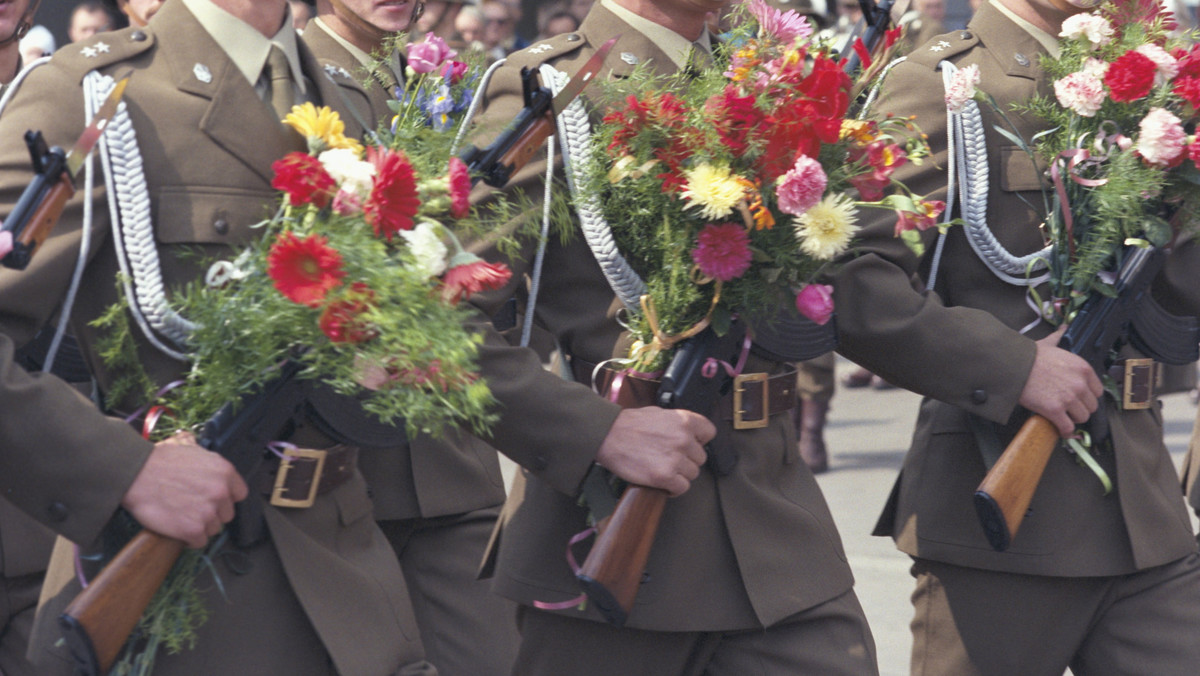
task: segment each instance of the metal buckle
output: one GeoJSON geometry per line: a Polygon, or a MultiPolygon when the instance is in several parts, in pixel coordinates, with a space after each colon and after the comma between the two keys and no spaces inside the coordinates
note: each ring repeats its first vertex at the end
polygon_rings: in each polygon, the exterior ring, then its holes
{"type": "Polygon", "coordinates": [[[1127,410],[1137,410],[1150,408],[1155,395],[1155,363],[1153,359],[1145,358],[1129,358],[1125,360],[1124,377],[1124,386],[1122,390],[1122,409],[1127,410]]]}
{"type": "Polygon", "coordinates": [[[769,375],[763,371],[759,373],[741,374],[735,377],[733,393],[733,427],[738,430],[763,428],[768,426],[770,416],[769,375]],[[749,382],[755,382],[760,383],[762,408],[762,417],[757,420],[744,420],[743,415],[743,394],[746,390],[743,385],[749,382]]]}
{"type": "Polygon", "coordinates": [[[328,451],[323,450],[294,448],[290,448],[285,450],[285,458],[280,462],[269,503],[278,507],[301,508],[311,507],[316,499],[328,451]],[[296,499],[284,497],[288,475],[296,460],[308,460],[316,463],[307,497],[302,499],[296,499]]]}

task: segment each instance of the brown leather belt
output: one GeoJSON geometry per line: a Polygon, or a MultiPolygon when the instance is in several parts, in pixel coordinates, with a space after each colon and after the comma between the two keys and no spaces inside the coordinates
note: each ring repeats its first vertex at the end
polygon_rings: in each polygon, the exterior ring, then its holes
{"type": "Polygon", "coordinates": [[[1161,365],[1148,358],[1125,358],[1117,361],[1109,368],[1108,373],[1115,383],[1119,396],[1119,402],[1123,410],[1149,409],[1155,400],[1162,375],[1161,365]]]}
{"type": "MultiPolygon", "coordinates": [[[[789,365],[776,374],[758,373],[745,373],[735,377],[730,393],[721,398],[717,404],[716,415],[721,419],[732,420],[734,429],[754,429],[768,426],[770,417],[790,410],[797,405],[796,380],[796,369],[789,365]]],[[[653,392],[647,393],[641,391],[655,386],[657,382],[634,376],[625,376],[617,403],[628,406],[630,401],[639,401],[643,406],[653,402],[653,392]]],[[[582,360],[572,359],[572,367],[577,380],[590,385],[594,366],[582,360]]],[[[597,376],[596,388],[604,393],[613,379],[615,372],[610,369],[602,369],[597,376]]]]}
{"type": "Polygon", "coordinates": [[[322,450],[294,448],[285,449],[286,458],[271,458],[266,461],[267,465],[258,474],[257,486],[260,493],[270,497],[269,503],[278,507],[305,508],[312,506],[317,496],[332,490],[353,476],[357,465],[358,447],[343,444],[322,450]]]}

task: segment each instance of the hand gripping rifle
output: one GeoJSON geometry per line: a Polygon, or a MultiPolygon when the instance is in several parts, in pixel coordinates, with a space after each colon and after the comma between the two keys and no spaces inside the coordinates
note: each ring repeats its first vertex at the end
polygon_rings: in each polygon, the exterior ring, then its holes
{"type": "MultiPolygon", "coordinates": [[[[1015,536],[1036,490],[1051,454],[1060,442],[1056,426],[1042,416],[1034,414],[1025,423],[987,474],[975,493],[974,504],[989,542],[996,551],[1006,551],[1015,536]]],[[[1151,302],[1148,292],[1152,281],[1163,265],[1166,253],[1158,247],[1127,247],[1114,287],[1115,296],[1093,293],[1084,303],[1059,341],[1059,346],[1083,358],[1101,375],[1106,371],[1109,355],[1116,344],[1128,335],[1131,323],[1144,306],[1151,302]]],[[[1196,335],[1193,328],[1190,339],[1194,344],[1196,335]]]]}
{"type": "MultiPolygon", "coordinates": [[[[60,617],[59,622],[78,673],[84,676],[102,676],[110,670],[152,599],[184,549],[184,543],[144,529],[135,535],[71,603],[60,617]]],[[[248,484],[266,456],[268,442],[287,438],[306,400],[307,389],[304,382],[296,377],[302,366],[297,360],[284,361],[275,378],[235,403],[228,403],[206,422],[199,443],[230,461],[248,484]]],[[[260,540],[265,534],[262,499],[252,491],[250,496],[236,505],[237,512],[232,525],[232,537],[243,548],[260,540]]]]}
{"type": "MultiPolygon", "coordinates": [[[[585,593],[609,623],[619,627],[623,626],[632,610],[634,602],[669,494],[664,490],[637,485],[628,485],[611,514],[603,517],[596,515],[595,505],[589,504],[597,521],[596,540],[577,576],[585,593]]],[[[719,367],[711,377],[704,373],[706,363],[714,359],[736,364],[743,348],[746,329],[742,321],[735,321],[725,336],[718,336],[711,326],[681,344],[677,349],[661,380],[655,403],[662,408],[685,409],[712,418],[718,400],[732,389],[733,377],[719,367]]],[[[718,454],[709,446],[709,463],[718,474],[728,474],[737,458],[718,454]]]]}

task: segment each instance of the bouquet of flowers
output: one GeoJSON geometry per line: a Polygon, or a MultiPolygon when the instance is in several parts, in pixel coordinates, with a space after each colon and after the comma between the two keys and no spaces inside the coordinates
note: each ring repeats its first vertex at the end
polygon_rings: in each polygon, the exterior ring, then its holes
{"type": "Polygon", "coordinates": [[[1054,97],[1036,98],[1028,108],[1048,122],[1051,130],[1036,140],[1036,151],[1050,169],[1053,186],[1046,225],[1051,244],[1049,261],[1050,299],[1038,299],[1047,319],[1056,324],[1070,321],[1083,301],[1092,294],[1113,295],[1114,271],[1118,269],[1127,247],[1167,246],[1179,230],[1195,227],[1197,201],[1200,197],[1200,144],[1194,134],[1200,103],[1200,49],[1187,36],[1171,37],[1175,26],[1172,17],[1151,0],[1114,0],[1066,19],[1059,37],[1060,55],[1042,62],[1054,85],[1054,97]]]}
{"type": "Polygon", "coordinates": [[[490,392],[475,373],[474,358],[479,338],[465,330],[459,302],[474,292],[504,284],[511,274],[504,265],[487,263],[462,248],[454,232],[480,226],[467,198],[472,183],[466,165],[450,153],[454,136],[473,83],[466,68],[438,38],[410,46],[410,78],[395,107],[396,117],[365,146],[345,136],[337,113],[308,104],[295,107],[284,121],[308,140],[308,152],[293,152],[275,163],[273,186],[281,192],[278,213],[261,225],[262,236],[233,260],[214,263],[203,283],[194,284],[179,300],[180,312],[197,325],[190,342],[194,364],[185,387],[179,389],[180,411],[209,411],[234,397],[255,373],[269,377],[273,365],[292,357],[307,366],[302,376],[317,378],[345,394],[368,392],[363,406],[385,421],[406,420],[410,430],[435,431],[459,423],[482,432],[492,417],[490,392]]]}
{"type": "Polygon", "coordinates": [[[944,205],[923,200],[892,182],[893,171],[907,161],[920,161],[929,150],[910,119],[891,118],[876,123],[853,118],[855,84],[805,18],[792,11],[779,12],[760,0],[751,0],[742,21],[722,47],[717,66],[692,77],[686,74],[664,79],[635,76],[613,93],[624,100],[606,115],[594,134],[595,148],[586,193],[598,197],[618,248],[648,288],[629,324],[636,340],[631,366],[646,373],[662,368],[676,343],[709,326],[723,335],[734,317],[770,316],[781,305],[794,303],[802,314],[823,325],[833,312],[829,287],[811,283],[820,269],[847,248],[855,232],[857,206],[894,209],[898,212],[897,233],[934,225],[944,205]]]}

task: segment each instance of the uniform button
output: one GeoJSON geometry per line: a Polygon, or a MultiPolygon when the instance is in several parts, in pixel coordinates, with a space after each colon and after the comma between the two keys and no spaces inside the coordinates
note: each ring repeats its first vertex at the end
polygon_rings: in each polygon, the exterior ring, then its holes
{"type": "Polygon", "coordinates": [[[973,38],[973,36],[971,32],[967,31],[962,31],[960,35],[961,39],[965,40],[969,40],[973,38]]]}
{"type": "Polygon", "coordinates": [[[229,224],[227,220],[223,218],[218,218],[213,224],[214,229],[218,234],[223,235],[228,234],[229,230],[229,224]]]}
{"type": "Polygon", "coordinates": [[[576,33],[572,33],[567,35],[565,39],[569,42],[574,42],[578,41],[582,39],[580,35],[576,33]]]}
{"type": "Polygon", "coordinates": [[[982,389],[976,389],[971,394],[971,399],[974,404],[981,405],[988,401],[988,395],[986,391],[982,389]]]}
{"type": "Polygon", "coordinates": [[[532,463],[532,468],[536,471],[543,471],[549,466],[549,462],[545,456],[540,455],[535,457],[532,463]]]}
{"type": "Polygon", "coordinates": [[[61,522],[66,520],[69,514],[69,510],[67,506],[61,502],[56,501],[50,504],[47,508],[47,512],[50,519],[55,522],[61,522]]]}
{"type": "Polygon", "coordinates": [[[135,42],[141,42],[147,40],[147,35],[144,31],[136,30],[130,34],[130,39],[135,42]]]}

